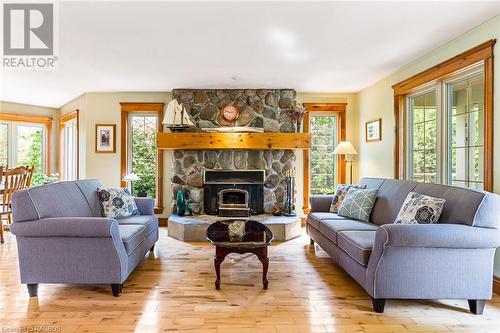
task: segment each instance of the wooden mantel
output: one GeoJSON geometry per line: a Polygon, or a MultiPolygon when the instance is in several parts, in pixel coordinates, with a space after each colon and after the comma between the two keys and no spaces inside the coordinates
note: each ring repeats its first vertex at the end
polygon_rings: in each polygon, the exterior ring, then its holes
{"type": "Polygon", "coordinates": [[[195,150],[208,149],[303,149],[310,149],[311,137],[310,133],[216,133],[194,132],[172,133],[159,132],[157,135],[157,147],[160,149],[191,149],[195,150]]]}

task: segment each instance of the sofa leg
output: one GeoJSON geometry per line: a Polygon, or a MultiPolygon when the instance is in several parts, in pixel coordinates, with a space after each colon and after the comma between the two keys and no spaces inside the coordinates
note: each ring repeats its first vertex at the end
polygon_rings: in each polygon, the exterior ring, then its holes
{"type": "Polygon", "coordinates": [[[310,245],[314,245],[315,243],[315,242],[311,237],[310,239],[310,245]]]}
{"type": "Polygon", "coordinates": [[[154,252],[155,245],[153,245],[150,249],[151,252],[154,252]]]}
{"type": "Polygon", "coordinates": [[[122,294],[123,284],[111,284],[112,292],[114,297],[118,297],[122,294]]]}
{"type": "Polygon", "coordinates": [[[470,311],[471,312],[476,315],[482,315],[484,310],[485,304],[485,300],[468,300],[470,311]]]}
{"type": "Polygon", "coordinates": [[[372,302],[373,308],[376,313],[383,313],[384,311],[385,303],[385,299],[379,298],[380,299],[374,298],[372,296],[372,302]]]}
{"type": "Polygon", "coordinates": [[[38,291],[38,284],[27,284],[27,286],[28,292],[30,297],[37,297],[38,291]]]}

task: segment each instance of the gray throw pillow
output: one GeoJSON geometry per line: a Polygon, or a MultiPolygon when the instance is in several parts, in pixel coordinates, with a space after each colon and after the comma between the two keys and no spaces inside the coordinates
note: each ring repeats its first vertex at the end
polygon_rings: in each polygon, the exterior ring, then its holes
{"type": "Polygon", "coordinates": [[[97,190],[98,196],[101,203],[104,217],[111,218],[120,218],[132,216],[136,215],[140,215],[135,200],[131,195],[128,189],[117,188],[99,187],[97,190]]]}
{"type": "Polygon", "coordinates": [[[338,213],[338,211],[349,189],[352,188],[362,189],[366,188],[366,185],[362,184],[339,184],[333,197],[332,202],[330,208],[330,212],[333,213],[338,213]]]}
{"type": "Polygon", "coordinates": [[[445,199],[428,196],[414,192],[410,192],[407,196],[394,222],[396,224],[426,224],[437,223],[440,216],[446,200],[445,199]]]}
{"type": "Polygon", "coordinates": [[[338,211],[338,215],[355,219],[367,222],[369,221],[370,214],[374,205],[376,199],[377,189],[362,189],[350,188],[347,193],[338,211]]]}

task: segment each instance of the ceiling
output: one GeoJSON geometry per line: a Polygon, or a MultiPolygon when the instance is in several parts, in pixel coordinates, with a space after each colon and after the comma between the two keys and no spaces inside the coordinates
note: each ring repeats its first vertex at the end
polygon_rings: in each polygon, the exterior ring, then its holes
{"type": "Polygon", "coordinates": [[[406,64],[500,13],[500,2],[449,2],[260,2],[120,2],[81,2],[65,1],[58,4],[59,46],[57,69],[43,71],[15,70],[1,70],[1,100],[37,105],[58,107],[84,92],[93,91],[169,91],[175,88],[291,88],[307,92],[357,92],[406,64]]]}

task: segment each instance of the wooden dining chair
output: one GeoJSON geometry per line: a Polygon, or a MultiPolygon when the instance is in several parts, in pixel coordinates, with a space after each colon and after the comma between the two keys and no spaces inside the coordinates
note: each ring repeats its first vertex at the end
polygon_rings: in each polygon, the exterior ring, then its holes
{"type": "Polygon", "coordinates": [[[13,193],[26,187],[30,173],[27,167],[22,166],[11,169],[1,170],[1,182],[3,186],[1,197],[0,216],[1,231],[0,232],[0,243],[4,243],[3,228],[4,230],[3,221],[6,216],[9,226],[12,222],[12,195],[13,193]]]}

